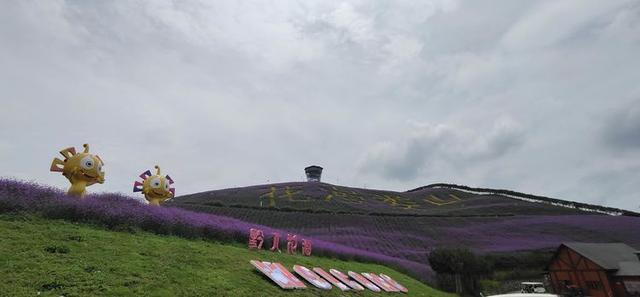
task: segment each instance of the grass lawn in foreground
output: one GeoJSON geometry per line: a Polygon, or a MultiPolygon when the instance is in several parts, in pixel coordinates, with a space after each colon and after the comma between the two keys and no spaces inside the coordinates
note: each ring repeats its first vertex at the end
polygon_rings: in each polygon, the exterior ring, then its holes
{"type": "Polygon", "coordinates": [[[289,270],[295,263],[309,267],[335,268],[344,271],[387,273],[410,290],[409,296],[454,296],[436,290],[418,281],[385,266],[326,258],[294,256],[263,251],[249,251],[246,247],[199,240],[191,240],[170,236],[161,236],[143,232],[113,232],[95,226],[72,223],[60,220],[49,220],[31,215],[2,214],[0,218],[0,296],[123,296],[357,296],[405,296],[399,293],[349,292],[344,293],[335,288],[329,291],[324,291],[310,287],[306,290],[284,291],[257,272],[248,261],[253,259],[283,263],[289,270]]]}

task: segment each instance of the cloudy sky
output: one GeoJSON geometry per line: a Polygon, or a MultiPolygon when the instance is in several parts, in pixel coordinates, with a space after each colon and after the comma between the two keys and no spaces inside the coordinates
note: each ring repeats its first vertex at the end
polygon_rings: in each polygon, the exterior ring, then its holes
{"type": "Polygon", "coordinates": [[[303,180],[303,167],[314,163],[325,167],[324,181],[343,185],[396,190],[405,190],[436,182],[502,188],[640,211],[640,3],[636,1],[591,0],[559,1],[356,1],[55,1],[0,1],[0,176],[21,178],[66,188],[65,178],[48,171],[52,159],[63,148],[87,143],[105,162],[106,184],[93,186],[88,191],[115,191],[129,193],[136,176],[157,163],[175,179],[178,194],[272,182],[303,180]]]}

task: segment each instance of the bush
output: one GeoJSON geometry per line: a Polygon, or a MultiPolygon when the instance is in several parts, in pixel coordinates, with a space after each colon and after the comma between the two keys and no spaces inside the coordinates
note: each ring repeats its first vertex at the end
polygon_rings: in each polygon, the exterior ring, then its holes
{"type": "Polygon", "coordinates": [[[456,293],[461,294],[469,294],[473,295],[479,291],[480,287],[478,283],[478,279],[489,274],[491,270],[490,263],[483,258],[475,256],[469,249],[463,248],[437,248],[429,254],[428,260],[432,268],[438,275],[439,285],[441,289],[451,291],[452,283],[456,293]]]}
{"type": "Polygon", "coordinates": [[[486,280],[480,280],[479,283],[480,289],[482,293],[486,295],[491,294],[496,294],[500,293],[501,283],[495,280],[490,280],[484,279],[486,280]]]}
{"type": "Polygon", "coordinates": [[[515,252],[510,253],[490,254],[484,256],[485,259],[491,263],[496,270],[511,270],[515,269],[530,270],[544,270],[554,254],[554,250],[550,250],[546,251],[515,252]]]}

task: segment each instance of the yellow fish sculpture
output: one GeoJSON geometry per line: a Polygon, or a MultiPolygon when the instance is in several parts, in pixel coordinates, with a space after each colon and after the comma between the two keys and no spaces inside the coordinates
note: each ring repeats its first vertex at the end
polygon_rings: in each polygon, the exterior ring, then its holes
{"type": "Polygon", "coordinates": [[[140,176],[143,182],[137,181],[134,182],[133,192],[142,192],[149,204],[158,206],[162,203],[170,199],[175,196],[175,189],[171,186],[174,182],[169,175],[163,176],[161,174],[160,167],[156,165],[155,168],[157,171],[155,176],[151,174],[150,170],[143,172],[140,176]]]}
{"type": "Polygon", "coordinates": [[[93,155],[89,153],[89,144],[83,144],[84,150],[82,153],[76,153],[75,147],[69,147],[59,152],[65,159],[54,158],[49,171],[56,172],[61,172],[69,181],[71,184],[67,194],[82,198],[86,195],[86,187],[98,183],[102,184],[105,180],[105,174],[102,168],[104,164],[101,158],[97,155],[93,155]]]}

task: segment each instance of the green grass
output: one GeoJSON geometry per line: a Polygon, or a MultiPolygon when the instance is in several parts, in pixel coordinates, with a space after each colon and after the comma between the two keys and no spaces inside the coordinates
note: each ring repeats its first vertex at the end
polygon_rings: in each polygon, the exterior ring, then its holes
{"type": "Polygon", "coordinates": [[[414,279],[381,265],[344,261],[328,258],[293,256],[262,251],[250,251],[245,247],[198,240],[190,240],[169,236],[161,236],[143,232],[113,232],[94,226],[71,223],[59,220],[49,220],[34,216],[10,215],[0,215],[0,296],[136,296],[369,296],[403,296],[398,293],[351,292],[343,293],[335,288],[330,291],[309,288],[305,290],[284,291],[257,272],[248,261],[253,259],[280,262],[289,268],[296,264],[312,267],[332,268],[362,272],[383,272],[393,277],[411,290],[408,296],[454,296],[436,290],[414,279]]]}

